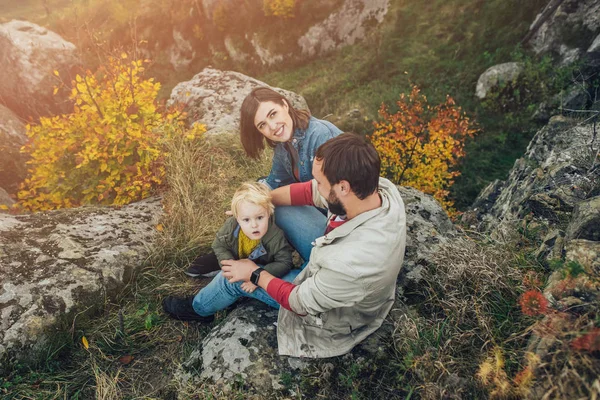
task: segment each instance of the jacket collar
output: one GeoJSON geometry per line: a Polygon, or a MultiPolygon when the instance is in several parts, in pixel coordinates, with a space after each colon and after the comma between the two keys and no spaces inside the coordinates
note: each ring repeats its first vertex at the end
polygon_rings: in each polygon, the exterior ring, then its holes
{"type": "Polygon", "coordinates": [[[382,202],[380,207],[362,213],[342,224],[327,234],[316,239],[315,242],[316,246],[328,245],[334,240],[338,238],[347,236],[359,226],[379,214],[386,212],[390,207],[390,200],[387,191],[380,186],[378,192],[382,202]]]}
{"type": "MultiPolygon", "coordinates": [[[[308,128],[308,126],[306,130],[302,130],[298,128],[294,130],[293,138],[295,138],[298,140],[302,140],[305,138],[308,128]]],[[[309,124],[311,123],[314,118],[314,117],[311,116],[309,119],[309,124]]]]}

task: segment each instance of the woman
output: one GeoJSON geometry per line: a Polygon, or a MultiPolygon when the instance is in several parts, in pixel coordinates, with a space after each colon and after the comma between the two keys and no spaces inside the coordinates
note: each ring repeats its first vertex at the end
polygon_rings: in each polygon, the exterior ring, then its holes
{"type": "Polygon", "coordinates": [[[340,134],[342,132],[330,122],[317,119],[311,116],[309,111],[295,109],[286,98],[274,90],[264,87],[254,88],[242,103],[241,112],[240,128],[241,141],[247,155],[253,158],[258,158],[265,147],[265,142],[274,149],[271,173],[262,181],[273,189],[296,182],[305,182],[312,179],[312,162],[317,148],[326,141],[340,134]]]}
{"type": "MultiPolygon", "coordinates": [[[[298,182],[305,182],[312,179],[312,162],[317,149],[320,145],[343,132],[330,122],[313,118],[309,111],[296,109],[285,97],[270,88],[259,87],[254,89],[245,98],[241,107],[240,130],[241,141],[247,156],[257,159],[265,148],[265,142],[274,149],[271,171],[267,177],[258,179],[272,189],[298,182]]],[[[286,234],[287,239],[306,262],[310,254],[312,240],[306,239],[322,236],[326,223],[326,218],[318,209],[308,206],[298,207],[276,207],[275,218],[277,224],[286,234]]],[[[193,277],[206,276],[213,276],[218,272],[199,257],[189,267],[185,274],[193,277]]]]}

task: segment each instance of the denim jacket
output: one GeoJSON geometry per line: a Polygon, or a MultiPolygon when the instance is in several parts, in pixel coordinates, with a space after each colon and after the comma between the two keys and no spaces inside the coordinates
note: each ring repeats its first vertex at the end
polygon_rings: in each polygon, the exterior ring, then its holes
{"type": "MultiPolygon", "coordinates": [[[[343,132],[330,122],[310,117],[309,123],[306,130],[296,129],[292,138],[291,143],[297,151],[299,156],[298,166],[300,182],[305,182],[313,179],[312,170],[312,164],[316,151],[321,144],[343,132]]],[[[291,162],[291,158],[283,143],[278,143],[274,149],[274,152],[271,171],[268,177],[261,181],[274,189],[297,182],[294,176],[291,162]]]]}

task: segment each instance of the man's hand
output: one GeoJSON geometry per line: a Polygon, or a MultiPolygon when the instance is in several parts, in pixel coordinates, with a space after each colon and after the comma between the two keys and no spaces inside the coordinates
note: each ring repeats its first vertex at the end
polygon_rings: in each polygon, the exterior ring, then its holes
{"type": "Polygon", "coordinates": [[[249,282],[252,272],[259,267],[252,261],[248,259],[243,259],[241,260],[222,260],[222,266],[223,276],[230,282],[235,282],[242,281],[249,282]]]}
{"type": "Polygon", "coordinates": [[[259,287],[250,282],[245,282],[240,285],[241,289],[248,293],[252,293],[259,287]]]}

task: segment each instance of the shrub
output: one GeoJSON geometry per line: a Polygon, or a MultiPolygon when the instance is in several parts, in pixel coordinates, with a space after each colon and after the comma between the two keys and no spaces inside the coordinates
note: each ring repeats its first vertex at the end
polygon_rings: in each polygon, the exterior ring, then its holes
{"type": "Polygon", "coordinates": [[[384,103],[378,112],[383,120],[375,123],[375,130],[370,138],[381,157],[383,174],[396,183],[411,186],[434,196],[444,207],[447,211],[452,211],[453,202],[448,199],[449,189],[460,172],[453,169],[465,154],[464,147],[466,139],[474,136],[476,131],[471,121],[448,95],[445,103],[431,107],[417,86],[413,86],[411,93],[407,96],[403,93],[397,103],[399,110],[391,115],[384,103]]]}
{"type": "Polygon", "coordinates": [[[286,18],[293,18],[296,5],[296,0],[263,0],[263,7],[265,16],[270,16],[286,18]]]}
{"type": "MultiPolygon", "coordinates": [[[[176,111],[161,113],[156,100],[160,84],[152,79],[145,79],[143,62],[139,60],[129,62],[127,54],[123,53],[120,58],[110,58],[107,65],[94,74],[89,71],[75,77],[70,98],[74,103],[73,113],[41,118],[39,124],[26,126],[30,141],[22,150],[31,156],[29,163],[29,177],[24,181],[18,194],[20,206],[26,210],[35,211],[77,206],[87,204],[122,205],[148,196],[153,188],[161,183],[165,174],[163,144],[166,139],[181,131],[183,115],[176,111]]],[[[203,126],[198,126],[188,134],[192,136],[203,132],[203,126]]]]}

